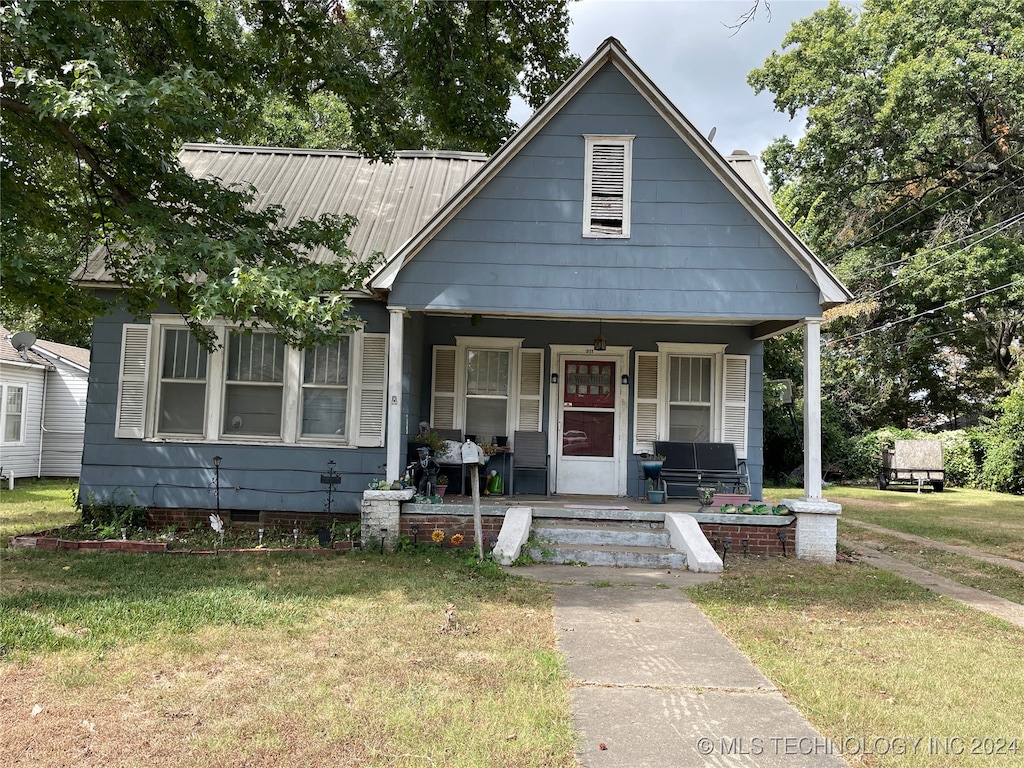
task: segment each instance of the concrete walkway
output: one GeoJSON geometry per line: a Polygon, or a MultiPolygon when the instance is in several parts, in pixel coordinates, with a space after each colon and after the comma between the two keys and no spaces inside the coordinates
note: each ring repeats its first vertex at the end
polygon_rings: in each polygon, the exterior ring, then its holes
{"type": "Polygon", "coordinates": [[[950,597],[976,609],[990,614],[1020,627],[1024,627],[1024,605],[963,585],[887,554],[878,551],[858,543],[852,547],[860,559],[876,567],[892,571],[934,592],[950,597]]]}
{"type": "Polygon", "coordinates": [[[835,744],[821,736],[731,642],[726,639],[679,588],[715,579],[717,575],[600,567],[535,565],[515,567],[515,574],[555,584],[554,626],[573,682],[573,716],[580,743],[579,763],[585,768],[695,768],[699,766],[779,766],[783,768],[846,766],[835,744]]]}
{"type": "Polygon", "coordinates": [[[1024,562],[986,552],[966,546],[949,544],[920,536],[899,531],[879,525],[851,519],[843,518],[843,522],[870,531],[891,536],[923,546],[970,557],[1024,573],[1024,562]]]}

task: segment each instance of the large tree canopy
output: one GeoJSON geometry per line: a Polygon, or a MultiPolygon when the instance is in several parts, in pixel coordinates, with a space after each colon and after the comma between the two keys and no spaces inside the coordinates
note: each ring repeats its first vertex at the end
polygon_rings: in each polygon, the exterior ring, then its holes
{"type": "Polygon", "coordinates": [[[312,345],[351,328],[350,304],[338,290],[363,283],[371,264],[350,258],[344,242],[353,222],[329,216],[282,226],[280,209],[251,210],[252,189],[229,189],[187,176],[175,157],[183,141],[286,144],[354,149],[385,160],[394,149],[432,147],[494,151],[514,128],[506,117],[513,94],[536,106],[579,64],[567,51],[568,15],[563,1],[442,2],[402,0],[304,0],[288,3],[247,0],[199,0],[159,3],[5,1],[1,7],[0,191],[5,309],[88,314],[94,309],[68,280],[72,270],[97,243],[105,243],[108,267],[122,285],[125,305],[141,316],[166,297],[201,335],[201,322],[217,315],[246,324],[268,322],[293,344],[312,345]],[[328,267],[310,265],[302,255],[324,245],[342,257],[328,267]]]}
{"type": "Polygon", "coordinates": [[[778,51],[748,77],[755,90],[774,93],[776,108],[793,116],[807,112],[806,133],[797,143],[783,137],[762,157],[784,216],[850,287],[859,300],[830,322],[824,374],[830,391],[867,425],[930,423],[990,404],[1016,372],[1014,351],[1024,327],[1024,7],[1019,0],[866,0],[858,12],[836,2],[793,25],[778,51]]]}

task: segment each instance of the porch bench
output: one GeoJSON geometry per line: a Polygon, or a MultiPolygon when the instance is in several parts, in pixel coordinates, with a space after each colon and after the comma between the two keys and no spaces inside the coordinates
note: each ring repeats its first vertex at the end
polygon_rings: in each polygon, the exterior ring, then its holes
{"type": "MultiPolygon", "coordinates": [[[[732,443],[711,443],[656,441],[654,445],[656,454],[665,456],[660,476],[666,485],[684,485],[693,487],[693,497],[697,495],[696,488],[704,485],[723,486],[731,488],[732,492],[749,493],[749,476],[745,460],[736,458],[735,447],[732,443]]],[[[666,492],[666,496],[676,495],[666,492]]]]}

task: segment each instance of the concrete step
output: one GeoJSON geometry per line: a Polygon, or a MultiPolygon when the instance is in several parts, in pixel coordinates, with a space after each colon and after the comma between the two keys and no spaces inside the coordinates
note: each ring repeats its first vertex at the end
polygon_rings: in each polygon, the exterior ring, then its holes
{"type": "Polygon", "coordinates": [[[528,545],[530,556],[537,562],[564,564],[580,563],[596,566],[610,566],[644,568],[660,568],[682,570],[686,569],[686,558],[684,553],[663,547],[640,546],[611,544],[573,544],[569,543],[549,544],[532,540],[528,545]]]}
{"type": "Polygon", "coordinates": [[[534,522],[533,529],[534,536],[540,541],[558,544],[584,544],[652,547],[670,548],[670,536],[663,526],[653,527],[649,525],[608,524],[594,525],[574,524],[568,521],[550,522],[534,522]]]}

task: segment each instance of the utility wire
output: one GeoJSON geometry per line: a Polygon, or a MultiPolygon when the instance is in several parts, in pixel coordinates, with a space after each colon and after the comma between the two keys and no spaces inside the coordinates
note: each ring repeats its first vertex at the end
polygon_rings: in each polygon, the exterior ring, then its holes
{"type": "MultiPolygon", "coordinates": [[[[873,264],[851,273],[848,278],[854,278],[866,273],[872,272],[901,264],[916,256],[922,255],[945,248],[974,236],[980,235],[995,227],[1001,226],[1005,221],[989,225],[976,232],[965,234],[945,244],[933,246],[922,251],[917,251],[909,255],[881,264],[873,264]]],[[[1006,184],[991,191],[976,204],[980,204],[997,192],[1015,186],[1011,184],[1006,184]]]]}
{"type": "Polygon", "coordinates": [[[838,339],[826,341],[828,345],[837,344],[868,335],[875,332],[889,329],[893,327],[927,315],[936,313],[953,306],[1005,289],[1018,283],[1024,284],[1024,277],[1010,282],[998,287],[987,290],[974,295],[949,302],[939,307],[927,310],[899,320],[888,322],[881,326],[875,327],[838,339]]]}
{"type": "MultiPolygon", "coordinates": [[[[1016,224],[1024,221],[1024,211],[988,228],[999,227],[994,231],[990,232],[977,240],[973,241],[912,273],[903,276],[869,294],[865,295],[862,299],[872,298],[944,262],[964,252],[978,244],[994,236],[1016,224]]],[[[932,249],[915,253],[914,257],[919,256],[949,247],[949,243],[932,249]]]]}
{"type": "MultiPolygon", "coordinates": [[[[901,226],[922,213],[937,205],[951,195],[961,190],[961,187],[952,187],[938,198],[909,216],[854,245],[850,246],[849,250],[857,249],[875,240],[888,232],[901,226]]],[[[1002,137],[995,139],[970,158],[965,160],[952,171],[954,173],[973,161],[1001,139],[1002,137]]],[[[1024,145],[1012,154],[1005,157],[995,165],[995,169],[1006,163],[1024,151],[1024,145]]],[[[908,200],[888,215],[895,215],[912,204],[915,200],[908,200]]]]}

